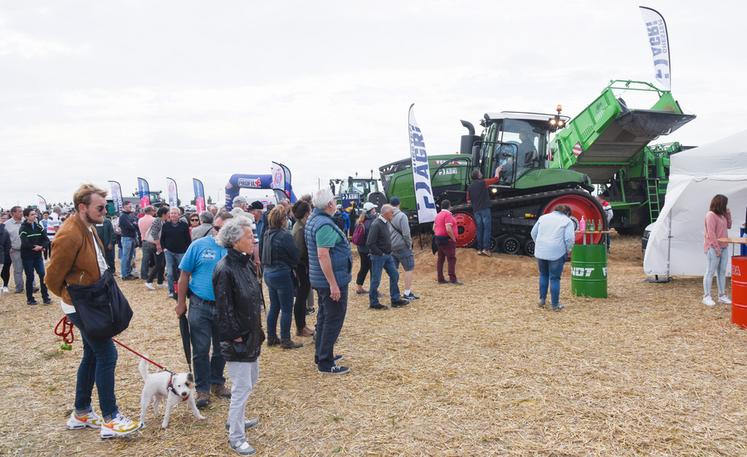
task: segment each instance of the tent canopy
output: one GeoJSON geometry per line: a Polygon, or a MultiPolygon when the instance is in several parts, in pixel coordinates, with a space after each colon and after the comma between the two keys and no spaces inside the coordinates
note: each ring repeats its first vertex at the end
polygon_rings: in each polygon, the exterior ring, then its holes
{"type": "Polygon", "coordinates": [[[747,205],[747,130],[706,145],[673,155],[665,203],[657,221],[652,227],[644,258],[644,272],[649,275],[677,275],[700,276],[704,274],[705,258],[703,250],[704,228],[704,219],[713,196],[724,193],[729,199],[729,207],[732,213],[732,227],[729,231],[729,237],[737,237],[744,222],[747,205]]]}

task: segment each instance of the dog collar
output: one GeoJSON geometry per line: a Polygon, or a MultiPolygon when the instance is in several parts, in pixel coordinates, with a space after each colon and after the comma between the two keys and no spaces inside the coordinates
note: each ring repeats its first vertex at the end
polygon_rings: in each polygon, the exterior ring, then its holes
{"type": "Polygon", "coordinates": [[[187,401],[189,398],[189,394],[185,397],[181,398],[181,397],[175,390],[173,386],[173,374],[171,374],[169,380],[167,387],[167,391],[168,391],[180,397],[182,402],[183,401],[187,401]]]}

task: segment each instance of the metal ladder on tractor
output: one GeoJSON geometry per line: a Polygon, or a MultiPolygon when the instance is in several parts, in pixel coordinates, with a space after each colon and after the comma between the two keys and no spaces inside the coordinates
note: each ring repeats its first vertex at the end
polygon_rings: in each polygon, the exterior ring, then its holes
{"type": "Polygon", "coordinates": [[[646,186],[650,223],[652,223],[656,221],[660,213],[659,186],[659,181],[655,165],[648,163],[646,169],[646,186]],[[653,168],[653,174],[652,171],[652,166],[653,168]]]}

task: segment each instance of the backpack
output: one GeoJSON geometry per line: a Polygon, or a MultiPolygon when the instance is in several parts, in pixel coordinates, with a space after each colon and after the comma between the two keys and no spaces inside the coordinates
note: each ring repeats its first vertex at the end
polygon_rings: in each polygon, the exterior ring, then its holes
{"type": "Polygon", "coordinates": [[[335,223],[339,228],[340,230],[344,232],[344,228],[345,224],[344,218],[341,212],[340,213],[339,211],[334,214],[332,218],[335,223]]]}
{"type": "Polygon", "coordinates": [[[366,228],[364,222],[356,225],[351,241],[357,246],[364,246],[366,242],[366,228]]]}

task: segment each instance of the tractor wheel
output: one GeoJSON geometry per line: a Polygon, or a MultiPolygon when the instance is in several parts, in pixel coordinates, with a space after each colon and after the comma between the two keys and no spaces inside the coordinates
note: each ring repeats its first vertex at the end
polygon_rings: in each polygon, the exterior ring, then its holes
{"type": "Polygon", "coordinates": [[[456,232],[456,246],[461,248],[465,247],[469,247],[473,245],[476,239],[476,223],[472,214],[464,212],[453,214],[457,224],[456,232]]]}
{"type": "MultiPolygon", "coordinates": [[[[583,215],[588,225],[592,219],[597,227],[603,222],[605,217],[599,204],[591,195],[585,196],[574,194],[570,194],[556,197],[548,203],[543,210],[543,214],[551,213],[557,206],[563,204],[569,206],[572,213],[571,218],[574,222],[576,231],[578,229],[578,223],[583,215]]],[[[587,237],[587,242],[594,244],[600,243],[603,237],[601,233],[596,233],[591,238],[587,237]]],[[[581,244],[583,240],[582,234],[576,233],[576,244],[581,244]]]]}
{"type": "Polygon", "coordinates": [[[534,240],[530,237],[525,242],[523,248],[525,254],[529,256],[534,256],[535,244],[534,240]]]}
{"type": "Polygon", "coordinates": [[[381,192],[373,192],[368,195],[368,201],[376,205],[379,211],[384,204],[388,203],[388,200],[385,194],[381,192]]]}
{"type": "Polygon", "coordinates": [[[516,237],[512,235],[501,237],[500,243],[498,247],[501,252],[512,255],[517,255],[521,248],[521,244],[520,240],[516,237]]]}

